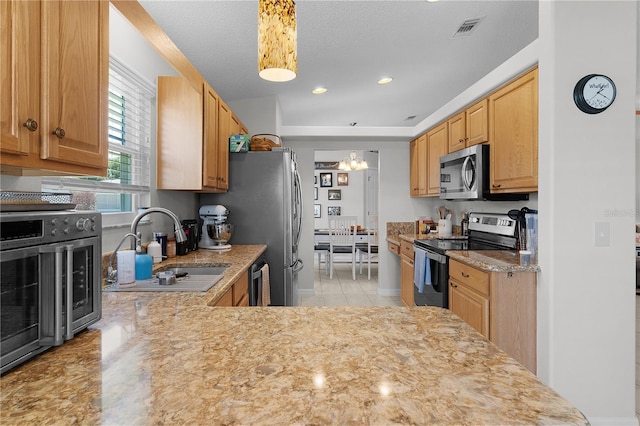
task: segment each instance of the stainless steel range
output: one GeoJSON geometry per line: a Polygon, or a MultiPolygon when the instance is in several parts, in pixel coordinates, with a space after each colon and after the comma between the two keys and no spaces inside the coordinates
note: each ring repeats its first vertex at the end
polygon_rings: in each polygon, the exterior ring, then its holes
{"type": "Polygon", "coordinates": [[[453,237],[429,239],[414,239],[414,250],[415,254],[414,267],[415,274],[414,279],[414,302],[416,306],[437,306],[448,308],[448,284],[449,274],[448,270],[449,258],[446,253],[450,250],[515,250],[517,246],[517,222],[506,214],[494,213],[471,213],[469,217],[469,237],[453,237]]]}

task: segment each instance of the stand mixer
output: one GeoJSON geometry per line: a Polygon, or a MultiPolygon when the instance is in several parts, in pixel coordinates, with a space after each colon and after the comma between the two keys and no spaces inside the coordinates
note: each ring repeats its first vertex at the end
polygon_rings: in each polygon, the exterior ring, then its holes
{"type": "Polygon", "coordinates": [[[203,222],[202,227],[201,238],[199,244],[199,248],[217,250],[226,250],[231,248],[231,244],[226,244],[231,237],[232,229],[232,225],[226,222],[229,211],[224,205],[203,205],[199,210],[199,215],[203,222]]]}

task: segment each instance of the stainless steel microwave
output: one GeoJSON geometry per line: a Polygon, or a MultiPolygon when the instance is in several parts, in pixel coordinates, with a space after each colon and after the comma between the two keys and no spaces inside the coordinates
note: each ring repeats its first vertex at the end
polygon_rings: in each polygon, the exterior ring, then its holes
{"type": "Polygon", "coordinates": [[[478,144],[440,157],[440,199],[455,200],[528,200],[529,196],[525,193],[501,194],[490,194],[490,144],[478,144]]]}
{"type": "Polygon", "coordinates": [[[485,192],[488,192],[489,178],[489,145],[483,144],[479,144],[463,149],[441,157],[440,160],[440,198],[451,200],[476,200],[485,198],[485,192]]]}

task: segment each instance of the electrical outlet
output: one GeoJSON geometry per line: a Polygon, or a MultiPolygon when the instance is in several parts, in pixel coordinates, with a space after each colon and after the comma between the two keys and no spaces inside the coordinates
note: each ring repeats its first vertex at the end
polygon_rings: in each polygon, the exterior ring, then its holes
{"type": "Polygon", "coordinates": [[[595,247],[610,247],[610,222],[595,222],[595,247]]]}

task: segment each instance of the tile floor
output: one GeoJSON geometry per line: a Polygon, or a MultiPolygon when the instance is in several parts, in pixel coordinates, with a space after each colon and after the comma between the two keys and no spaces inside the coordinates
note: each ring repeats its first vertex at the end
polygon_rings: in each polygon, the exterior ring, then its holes
{"type": "Polygon", "coordinates": [[[359,266],[356,270],[356,280],[352,280],[351,263],[334,263],[334,272],[332,280],[326,275],[324,264],[319,268],[317,258],[314,265],[314,282],[315,296],[301,296],[300,305],[305,306],[403,306],[399,296],[395,297],[377,295],[378,279],[377,264],[372,264],[371,280],[367,280],[367,271],[366,264],[363,265],[363,273],[359,275],[359,266]]]}

